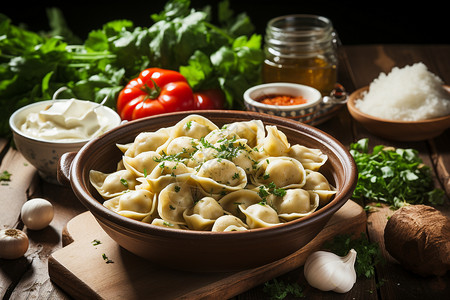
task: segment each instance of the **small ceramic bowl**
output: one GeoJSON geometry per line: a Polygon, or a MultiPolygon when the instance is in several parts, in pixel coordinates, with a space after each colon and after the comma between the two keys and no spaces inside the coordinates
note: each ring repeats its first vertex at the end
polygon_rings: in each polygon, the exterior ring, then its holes
{"type": "Polygon", "coordinates": [[[292,119],[310,125],[315,125],[327,119],[335,109],[335,104],[345,104],[347,97],[339,98],[333,95],[323,97],[320,91],[312,87],[300,84],[280,82],[274,83],[266,83],[252,87],[245,91],[243,96],[245,105],[247,110],[292,119]],[[261,99],[268,96],[281,96],[284,95],[294,97],[301,96],[307,100],[305,104],[291,105],[273,105],[262,103],[261,99]]]}
{"type": "Polygon", "coordinates": [[[78,153],[66,153],[60,162],[61,173],[68,176],[67,181],[80,201],[85,205],[108,235],[121,246],[131,252],[156,264],[171,268],[193,271],[215,272],[236,271],[260,266],[281,259],[303,247],[321,231],[334,213],[351,197],[357,181],[357,170],[353,158],[343,145],[331,136],[313,127],[284,118],[246,111],[238,111],[216,110],[217,111],[194,111],[171,113],[150,117],[128,122],[89,142],[78,153]],[[220,127],[225,124],[240,121],[260,120],[266,125],[275,125],[285,133],[290,142],[321,150],[329,158],[320,170],[337,190],[335,197],[327,204],[308,216],[279,225],[245,231],[227,232],[219,232],[173,229],[152,225],[119,215],[103,205],[104,200],[90,183],[89,174],[91,170],[98,170],[107,173],[117,169],[117,163],[122,157],[123,153],[118,149],[117,144],[131,143],[139,133],[152,131],[173,126],[179,121],[193,113],[202,115],[220,127]]]}
{"type": "MultiPolygon", "coordinates": [[[[68,141],[50,140],[41,139],[24,133],[20,128],[29,114],[41,111],[53,103],[55,100],[48,100],[30,104],[19,109],[12,114],[9,120],[9,124],[13,134],[13,139],[16,147],[28,162],[36,168],[41,178],[48,182],[55,184],[59,184],[57,180],[57,168],[60,157],[65,153],[72,151],[77,151],[91,139],[76,140],[69,142],[68,141]]],[[[109,129],[115,127],[121,123],[121,118],[115,111],[110,108],[104,106],[100,106],[95,110],[105,116],[109,119],[109,129]]],[[[68,99],[61,99],[56,101],[63,101],[68,99]]]]}
{"type": "MultiPolygon", "coordinates": [[[[366,86],[355,91],[350,95],[347,104],[349,112],[354,119],[370,132],[380,137],[396,141],[420,141],[433,138],[438,136],[447,129],[450,128],[450,115],[431,119],[416,121],[400,121],[384,119],[372,116],[362,112],[356,108],[355,101],[362,98],[369,89],[370,87],[366,86]]],[[[444,86],[445,87],[450,93],[450,87],[444,86]]]]}

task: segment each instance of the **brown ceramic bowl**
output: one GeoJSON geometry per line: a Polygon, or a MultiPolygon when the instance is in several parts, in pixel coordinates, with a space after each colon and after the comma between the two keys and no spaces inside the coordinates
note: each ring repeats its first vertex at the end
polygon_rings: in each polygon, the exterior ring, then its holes
{"type": "Polygon", "coordinates": [[[193,271],[235,271],[260,266],[278,260],[291,254],[304,246],[320,232],[334,213],[351,197],[357,181],[357,169],[353,158],[343,145],[329,135],[313,127],[286,119],[253,112],[235,111],[196,111],[165,114],[133,121],[123,124],[100,137],[88,143],[76,154],[66,156],[60,162],[61,171],[67,175],[74,193],[93,215],[107,234],[122,247],[133,253],[157,264],[172,268],[193,271]],[[299,143],[305,146],[320,149],[328,156],[328,160],[320,170],[337,189],[337,193],[332,201],[307,217],[268,228],[234,232],[209,232],[171,229],[155,226],[124,217],[102,206],[103,200],[89,181],[89,170],[96,170],[113,173],[122,154],[115,144],[131,143],[139,133],[145,131],[153,131],[163,127],[171,126],[192,113],[200,114],[214,122],[219,127],[226,123],[256,119],[262,120],[264,124],[275,125],[286,134],[291,144],[299,143]],[[66,157],[75,155],[72,160],[66,157]]]}
{"type": "MultiPolygon", "coordinates": [[[[353,118],[371,133],[384,138],[397,141],[419,141],[433,138],[438,136],[448,128],[450,128],[450,115],[442,117],[418,121],[397,121],[384,119],[372,116],[362,112],[355,107],[355,101],[362,98],[364,93],[368,91],[370,87],[366,86],[357,90],[350,95],[347,104],[348,109],[353,118]]],[[[450,91],[450,87],[444,86],[449,91],[450,91]]]]}

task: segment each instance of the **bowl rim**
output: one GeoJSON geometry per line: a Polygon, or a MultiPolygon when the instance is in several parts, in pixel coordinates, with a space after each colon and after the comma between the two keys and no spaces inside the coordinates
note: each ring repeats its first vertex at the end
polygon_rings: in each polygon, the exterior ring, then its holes
{"type": "MultiPolygon", "coordinates": [[[[44,107],[50,103],[57,101],[62,101],[73,100],[89,102],[96,103],[92,101],[87,100],[73,99],[56,99],[52,100],[45,100],[31,103],[20,108],[13,112],[9,119],[9,125],[13,133],[26,139],[32,140],[39,143],[51,145],[55,144],[64,145],[80,145],[86,143],[93,138],[75,140],[71,141],[55,140],[48,140],[40,139],[36,137],[29,135],[21,131],[16,125],[16,121],[17,116],[25,111],[41,106],[44,107]]],[[[105,109],[112,118],[110,123],[115,123],[117,124],[111,128],[117,127],[122,121],[119,115],[116,111],[109,107],[102,105],[102,108],[105,109]]]]}
{"type": "Polygon", "coordinates": [[[243,95],[244,101],[250,105],[261,109],[270,110],[288,111],[299,110],[308,108],[313,107],[319,104],[323,99],[322,95],[320,91],[310,86],[305,85],[297,83],[281,82],[275,82],[273,83],[266,83],[254,86],[246,90],[243,95]],[[250,94],[255,91],[260,90],[267,88],[272,88],[275,87],[287,87],[297,89],[300,91],[303,90],[308,90],[313,93],[318,95],[318,97],[312,101],[308,101],[307,103],[294,105],[273,105],[262,103],[251,98],[250,94]]]}
{"type": "MultiPolygon", "coordinates": [[[[450,120],[450,113],[449,115],[427,119],[412,121],[393,120],[381,118],[379,117],[373,116],[363,112],[356,108],[355,101],[358,100],[358,96],[362,95],[364,92],[368,91],[370,86],[367,85],[356,90],[350,94],[347,102],[347,106],[350,112],[360,116],[361,117],[379,122],[396,125],[416,125],[431,124],[443,122],[450,120]]],[[[444,88],[450,92],[450,86],[444,85],[444,88]]]]}
{"type": "Polygon", "coordinates": [[[72,189],[83,205],[87,207],[95,217],[128,231],[132,231],[136,234],[144,235],[149,234],[162,237],[184,239],[199,239],[206,236],[224,239],[235,240],[240,239],[245,240],[249,234],[253,237],[264,236],[267,231],[277,228],[277,232],[289,232],[300,226],[306,226],[314,221],[329,217],[345,204],[346,200],[350,199],[357,182],[357,168],[353,158],[347,149],[336,139],[330,135],[312,126],[277,116],[272,116],[256,112],[242,111],[212,110],[192,111],[168,113],[127,122],[112,129],[109,133],[91,140],[82,147],[75,156],[70,167],[70,182],[72,189]],[[333,151],[349,175],[345,177],[339,194],[332,199],[327,205],[307,216],[299,219],[265,228],[252,229],[247,231],[227,232],[219,232],[173,229],[156,226],[122,216],[108,209],[90,194],[87,187],[83,187],[83,174],[81,164],[87,155],[86,151],[91,148],[95,151],[101,147],[101,141],[106,139],[106,143],[114,141],[108,141],[119,131],[131,131],[135,128],[143,127],[139,124],[155,119],[162,119],[174,115],[179,115],[179,120],[191,114],[202,114],[202,112],[215,114],[219,117],[226,115],[232,117],[237,115],[251,119],[275,120],[277,126],[289,126],[295,125],[305,134],[316,140],[319,139],[324,144],[338,151],[333,151]]]}

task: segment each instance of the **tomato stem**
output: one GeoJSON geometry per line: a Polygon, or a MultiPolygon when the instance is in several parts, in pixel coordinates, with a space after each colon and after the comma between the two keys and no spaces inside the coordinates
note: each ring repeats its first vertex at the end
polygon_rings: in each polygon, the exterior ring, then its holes
{"type": "Polygon", "coordinates": [[[152,78],[149,79],[153,82],[153,87],[148,86],[146,83],[143,84],[141,88],[142,90],[148,94],[149,95],[144,98],[148,99],[152,99],[153,100],[158,98],[160,94],[161,90],[161,89],[152,78]]]}

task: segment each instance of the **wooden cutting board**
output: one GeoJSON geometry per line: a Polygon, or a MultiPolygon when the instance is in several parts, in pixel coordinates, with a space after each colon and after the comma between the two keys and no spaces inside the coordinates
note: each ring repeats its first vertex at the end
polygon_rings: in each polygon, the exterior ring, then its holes
{"type": "Polygon", "coordinates": [[[256,268],[243,271],[227,273],[193,273],[168,269],[153,265],[122,248],[103,231],[90,212],[82,213],[69,221],[63,234],[63,241],[73,241],[68,245],[54,252],[49,258],[49,275],[51,280],[76,299],[178,299],[210,299],[219,297],[226,299],[237,295],[269,280],[302,266],[310,253],[319,249],[323,243],[338,234],[347,233],[354,233],[358,235],[366,229],[366,215],[361,206],[349,200],[330,220],[322,231],[309,243],[304,247],[291,255],[278,261],[256,268]],[[94,245],[93,240],[99,240],[102,244],[94,245]],[[113,262],[107,263],[107,259],[113,262]]]}

